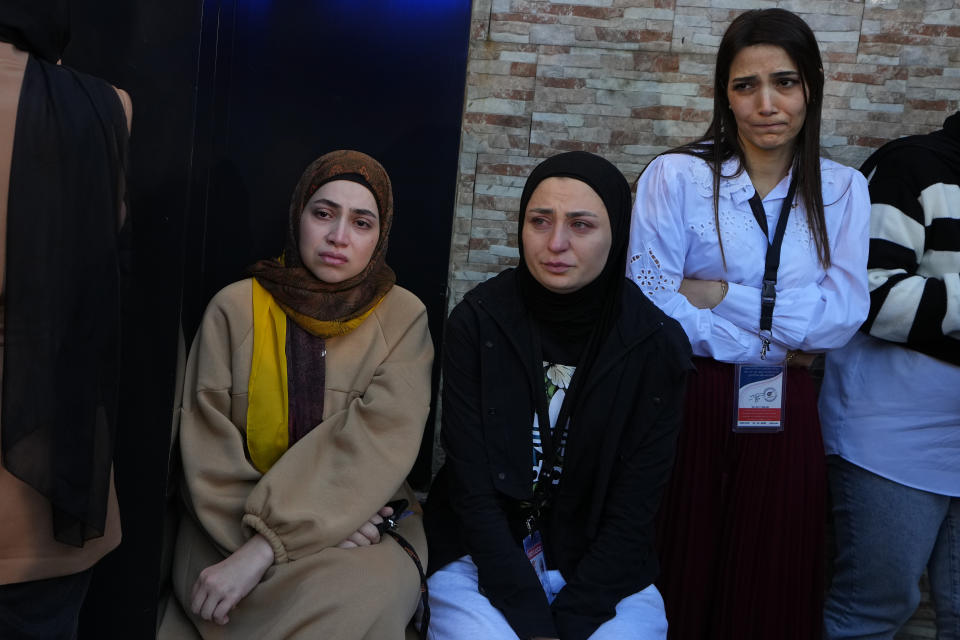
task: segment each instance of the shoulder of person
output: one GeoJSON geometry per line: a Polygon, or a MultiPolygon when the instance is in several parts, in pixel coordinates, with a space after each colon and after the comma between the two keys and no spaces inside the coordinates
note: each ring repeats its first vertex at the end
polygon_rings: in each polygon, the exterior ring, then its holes
{"type": "Polygon", "coordinates": [[[478,284],[464,295],[462,300],[454,306],[449,315],[448,323],[455,326],[476,323],[479,319],[478,313],[491,314],[502,308],[521,303],[516,284],[516,268],[508,268],[489,279],[478,284]]]}
{"type": "Polygon", "coordinates": [[[422,301],[414,294],[410,291],[398,285],[394,285],[387,293],[380,304],[376,308],[375,313],[382,317],[387,313],[392,317],[407,316],[413,318],[425,312],[426,308],[422,301]]]}
{"type": "Polygon", "coordinates": [[[18,48],[11,43],[0,41],[0,61],[7,65],[15,65],[21,72],[26,65],[30,54],[18,48]]]}
{"type": "Polygon", "coordinates": [[[874,180],[885,183],[893,180],[917,194],[930,185],[938,183],[953,184],[960,182],[960,145],[947,136],[940,136],[936,133],[904,137],[887,143],[872,154],[862,167],[867,173],[869,182],[874,185],[874,180]]]}
{"type": "Polygon", "coordinates": [[[516,282],[516,268],[509,268],[478,284],[464,295],[463,303],[478,305],[502,302],[511,300],[518,297],[516,282]]]}
{"type": "Polygon", "coordinates": [[[207,306],[205,316],[215,313],[219,313],[229,318],[249,317],[252,323],[253,278],[246,278],[227,285],[213,296],[207,306]]]}
{"type": "MultiPolygon", "coordinates": [[[[671,151],[656,157],[647,167],[638,182],[647,182],[647,188],[661,190],[675,194],[691,195],[696,194],[702,198],[712,198],[714,186],[714,173],[708,161],[700,157],[678,151],[671,151]]],[[[724,180],[721,184],[721,195],[730,189],[724,180]]],[[[679,212],[681,216],[690,215],[691,211],[685,209],[679,212]]]]}
{"type": "Polygon", "coordinates": [[[132,101],[128,93],[122,89],[118,88],[114,86],[113,88],[117,95],[121,103],[125,116],[128,132],[129,132],[132,126],[132,101]]]}
{"type": "Polygon", "coordinates": [[[622,302],[621,322],[626,324],[631,332],[639,335],[656,328],[655,338],[666,345],[667,351],[675,356],[680,361],[687,363],[693,355],[688,338],[681,325],[674,319],[665,313],[643,293],[635,283],[628,279],[624,287],[622,302]]]}
{"type": "Polygon", "coordinates": [[[379,324],[381,332],[389,344],[395,341],[408,332],[409,328],[421,322],[425,329],[427,326],[426,307],[417,296],[408,290],[398,285],[394,285],[375,308],[371,318],[379,324]]]}
{"type": "Polygon", "coordinates": [[[114,86],[102,78],[73,68],[65,65],[50,63],[38,58],[34,58],[38,63],[45,66],[47,73],[55,74],[59,77],[72,77],[89,91],[94,87],[103,92],[100,97],[104,97],[112,91],[116,96],[124,115],[128,133],[132,124],[132,99],[126,91],[114,86]]]}
{"type": "Polygon", "coordinates": [[[227,285],[211,298],[204,312],[200,326],[193,338],[194,348],[201,339],[207,344],[240,345],[251,335],[253,330],[252,277],[227,285]]]}
{"type": "Polygon", "coordinates": [[[823,199],[825,206],[840,200],[853,189],[860,190],[863,196],[867,197],[867,180],[860,171],[854,168],[823,157],[821,157],[820,162],[823,199]]]}
{"type": "Polygon", "coordinates": [[[676,151],[670,151],[656,157],[648,164],[646,171],[659,167],[661,171],[668,177],[689,175],[694,169],[703,168],[709,168],[707,161],[703,159],[690,154],[676,151]]]}

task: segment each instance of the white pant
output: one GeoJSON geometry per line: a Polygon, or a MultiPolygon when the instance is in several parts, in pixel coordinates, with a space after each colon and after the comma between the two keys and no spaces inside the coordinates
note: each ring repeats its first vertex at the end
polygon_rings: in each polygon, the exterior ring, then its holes
{"type": "MultiPolygon", "coordinates": [[[[428,640],[516,640],[517,636],[504,617],[478,589],[478,569],[468,554],[443,567],[428,580],[430,598],[431,616],[428,640]]],[[[653,584],[641,591],[626,597],[617,604],[615,617],[604,623],[591,636],[589,640],[665,640],[667,633],[667,624],[662,596],[653,584]]],[[[559,571],[552,570],[547,573],[556,592],[566,584],[559,571]]]]}

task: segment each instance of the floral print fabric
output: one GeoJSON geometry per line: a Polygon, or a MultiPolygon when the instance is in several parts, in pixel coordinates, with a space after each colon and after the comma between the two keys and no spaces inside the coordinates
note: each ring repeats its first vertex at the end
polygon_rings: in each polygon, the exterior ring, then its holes
{"type": "MultiPolygon", "coordinates": [[[[547,393],[549,422],[552,434],[556,432],[556,422],[567,391],[576,368],[575,366],[551,363],[544,361],[544,385],[547,393]]],[[[542,467],[544,455],[538,419],[534,411],[532,432],[533,452],[532,460],[533,484],[535,490],[542,467]]],[[[560,447],[559,454],[555,462],[552,482],[554,486],[558,484],[561,473],[565,450],[569,418],[560,435],[560,447]]]]}

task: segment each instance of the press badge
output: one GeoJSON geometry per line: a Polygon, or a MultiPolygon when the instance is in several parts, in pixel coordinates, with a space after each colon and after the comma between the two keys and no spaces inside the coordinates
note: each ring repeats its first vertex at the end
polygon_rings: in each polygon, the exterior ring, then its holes
{"type": "Polygon", "coordinates": [[[785,367],[781,365],[745,365],[737,364],[735,370],[736,388],[734,424],[733,431],[743,433],[773,432],[782,431],[784,427],[783,402],[785,389],[785,367]]]}
{"type": "Polygon", "coordinates": [[[525,552],[539,579],[547,597],[548,602],[552,602],[556,595],[553,590],[549,577],[545,559],[541,535],[538,530],[534,530],[524,538],[522,544],[525,552]]]}

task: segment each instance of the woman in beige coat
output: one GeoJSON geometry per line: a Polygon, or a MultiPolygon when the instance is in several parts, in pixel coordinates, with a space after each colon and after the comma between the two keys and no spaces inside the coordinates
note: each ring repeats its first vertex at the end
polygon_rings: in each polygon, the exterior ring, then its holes
{"type": "MultiPolygon", "coordinates": [[[[417,505],[404,481],[417,455],[428,411],[433,350],[424,307],[414,295],[394,284],[395,276],[384,260],[392,216],[392,194],[388,175],[375,160],[356,151],[336,151],[320,158],[307,168],[293,195],[285,253],[279,260],[264,260],[251,267],[253,278],[232,284],[217,294],[209,304],[188,360],[180,433],[185,511],[178,534],[172,578],[174,591],[160,627],[160,638],[310,638],[386,640],[403,638],[420,597],[420,576],[410,556],[392,539],[381,537],[375,525],[393,512],[385,503],[400,496],[417,505]]],[[[399,520],[399,531],[425,563],[427,552],[419,513],[399,520]]]]}

